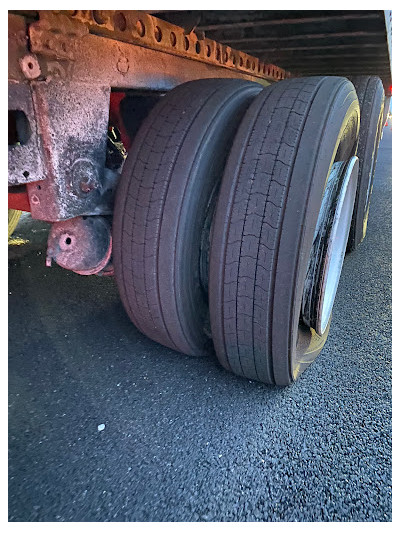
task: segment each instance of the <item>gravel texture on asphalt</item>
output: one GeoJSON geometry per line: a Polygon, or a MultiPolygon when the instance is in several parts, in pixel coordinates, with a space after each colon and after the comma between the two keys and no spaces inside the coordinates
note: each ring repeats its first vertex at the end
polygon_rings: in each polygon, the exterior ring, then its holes
{"type": "Polygon", "coordinates": [[[220,367],[214,358],[190,358],[155,343],[140,334],[129,321],[121,305],[113,278],[83,277],[57,267],[45,268],[47,225],[24,217],[14,236],[29,240],[28,244],[9,244],[9,521],[391,521],[391,129],[385,128],[379,152],[367,237],[357,251],[346,258],[336,300],[330,337],[320,356],[295,384],[287,388],[269,387],[231,375],[220,367]]]}

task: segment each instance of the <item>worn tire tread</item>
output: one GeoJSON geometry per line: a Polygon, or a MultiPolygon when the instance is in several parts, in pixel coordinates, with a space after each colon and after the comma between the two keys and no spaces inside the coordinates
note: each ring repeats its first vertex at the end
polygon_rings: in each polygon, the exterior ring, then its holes
{"type": "Polygon", "coordinates": [[[208,349],[197,344],[187,333],[183,317],[178,308],[179,288],[169,278],[174,276],[172,261],[177,248],[168,248],[168,258],[159,255],[164,245],[166,217],[172,217],[170,238],[176,242],[179,226],[185,222],[181,211],[187,188],[190,184],[190,173],[191,159],[195,160],[201,149],[201,144],[197,145],[197,150],[186,159],[182,153],[188,141],[188,136],[199,130],[199,137],[210,128],[215,114],[239,92],[254,87],[259,91],[261,87],[250,82],[220,79],[216,80],[202,80],[182,84],[163,97],[146,118],[137,135],[132,149],[126,161],[116,197],[113,233],[116,277],[121,299],[129,316],[138,329],[154,340],[176,350],[193,355],[200,355],[208,349]],[[170,296],[175,297],[175,305],[171,304],[170,296]],[[208,106],[212,109],[210,113],[204,113],[208,106]]]}
{"type": "MultiPolygon", "coordinates": [[[[282,269],[276,268],[280,255],[281,238],[286,216],[286,205],[290,194],[292,177],[309,111],[322,84],[331,98],[345,87],[352,92],[352,86],[346,79],[335,77],[311,77],[283,81],[264,90],[251,105],[238,131],[225,171],[218,202],[212,242],[210,273],[210,308],[214,345],[221,364],[227,369],[247,378],[271,384],[287,384],[293,380],[287,370],[279,367],[277,360],[285,358],[285,353],[278,354],[274,344],[276,325],[275,298],[279,290],[276,283],[282,283],[282,269]]],[[[289,320],[290,311],[285,310],[286,316],[285,320],[289,320]]],[[[301,231],[297,237],[297,244],[301,239],[301,231]]],[[[292,264],[298,262],[294,255],[292,264]]],[[[310,194],[305,190],[305,199],[310,194]]]]}

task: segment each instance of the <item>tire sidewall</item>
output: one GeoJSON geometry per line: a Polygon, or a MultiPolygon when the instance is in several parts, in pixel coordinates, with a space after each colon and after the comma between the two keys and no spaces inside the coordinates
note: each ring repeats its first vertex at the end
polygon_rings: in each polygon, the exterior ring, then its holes
{"type": "Polygon", "coordinates": [[[365,92],[362,96],[360,136],[359,137],[358,153],[360,160],[360,168],[358,182],[357,192],[348,247],[349,251],[353,250],[364,240],[374,176],[376,162],[384,117],[384,90],[381,82],[378,78],[372,77],[367,84],[365,92]],[[370,184],[370,172],[372,172],[371,179],[370,184]]]}
{"type": "Polygon", "coordinates": [[[285,211],[285,219],[283,223],[277,269],[280,273],[275,286],[275,298],[283,299],[283,305],[279,306],[273,317],[273,341],[274,373],[276,384],[285,385],[294,380],[318,354],[322,346],[314,354],[310,354],[310,362],[299,362],[296,358],[296,349],[304,284],[316,226],[324,192],[329,173],[336,156],[340,142],[346,138],[347,149],[341,151],[341,157],[347,159],[355,153],[359,127],[359,106],[357,96],[352,85],[341,78],[336,91],[332,91],[332,78],[328,78],[326,83],[320,88],[310,109],[303,131],[300,146],[292,172],[292,178],[285,211]],[[314,138],[320,141],[312,143],[306,141],[314,138]],[[319,110],[325,107],[325,112],[322,117],[319,110]],[[288,333],[285,337],[282,333],[286,326],[288,333]],[[287,358],[280,356],[286,350],[287,358]],[[304,194],[304,188],[308,188],[308,194],[304,194]],[[294,249],[296,257],[292,258],[294,249]]]}
{"type": "MultiPolygon", "coordinates": [[[[179,316],[185,317],[185,326],[192,340],[198,347],[197,355],[208,355],[212,346],[212,340],[207,338],[204,333],[206,325],[209,321],[208,293],[202,289],[200,277],[200,252],[202,232],[206,216],[207,206],[212,199],[212,195],[218,193],[225,162],[229,152],[238,123],[237,116],[241,116],[250,102],[251,94],[255,96],[259,88],[250,86],[232,96],[223,109],[218,110],[211,125],[200,142],[196,131],[191,131],[182,149],[181,161],[190,160],[193,150],[193,146],[197,142],[200,148],[189,172],[191,177],[187,185],[192,189],[190,194],[185,195],[181,208],[181,223],[178,223],[176,236],[173,243],[167,238],[171,226],[166,218],[162,225],[160,241],[164,249],[165,257],[170,246],[175,246],[174,276],[175,280],[176,292],[181,294],[176,301],[179,316]],[[203,350],[199,349],[204,342],[203,350]],[[233,132],[228,134],[224,135],[224,132],[233,132]]],[[[168,283],[160,283],[161,290],[167,290],[168,283]]],[[[168,211],[173,217],[174,213],[172,208],[168,211]]],[[[166,201],[171,202],[172,197],[166,201]]]]}

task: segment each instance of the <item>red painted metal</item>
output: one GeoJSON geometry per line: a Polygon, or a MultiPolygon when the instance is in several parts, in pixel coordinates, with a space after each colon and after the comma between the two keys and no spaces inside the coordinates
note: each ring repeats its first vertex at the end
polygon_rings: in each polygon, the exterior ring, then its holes
{"type": "Polygon", "coordinates": [[[78,217],[65,221],[57,222],[53,224],[48,237],[48,246],[46,262],[46,266],[51,266],[52,259],[61,267],[83,275],[88,275],[97,274],[107,266],[110,260],[112,251],[112,241],[110,227],[109,223],[102,217],[78,217]]]}
{"type": "Polygon", "coordinates": [[[128,133],[125,128],[120,112],[120,106],[121,102],[125,96],[125,92],[111,92],[110,97],[110,123],[118,129],[120,133],[122,143],[127,150],[129,150],[131,143],[131,139],[128,133]]]}
{"type": "MultiPolygon", "coordinates": [[[[85,270],[75,270],[76,273],[82,275],[93,275],[98,273],[102,271],[106,267],[110,260],[112,252],[112,238],[110,235],[110,239],[109,246],[106,253],[101,261],[96,265],[93,268],[85,270]]],[[[113,271],[112,270],[112,274],[109,274],[108,271],[104,274],[107,275],[112,275],[113,271]]]]}
{"type": "Polygon", "coordinates": [[[29,199],[27,192],[23,191],[24,192],[18,192],[8,193],[8,208],[17,210],[30,212],[31,210],[29,199]]]}

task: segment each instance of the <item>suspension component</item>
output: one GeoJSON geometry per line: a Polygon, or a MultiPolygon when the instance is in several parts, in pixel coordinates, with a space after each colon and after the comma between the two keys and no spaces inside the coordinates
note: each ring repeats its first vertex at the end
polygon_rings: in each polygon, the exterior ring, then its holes
{"type": "Polygon", "coordinates": [[[62,267],[82,275],[88,275],[97,274],[107,267],[108,273],[112,249],[112,241],[110,225],[106,218],[99,216],[93,216],[87,217],[83,216],[64,221],[54,223],[49,234],[46,265],[50,267],[53,260],[62,267]]]}

